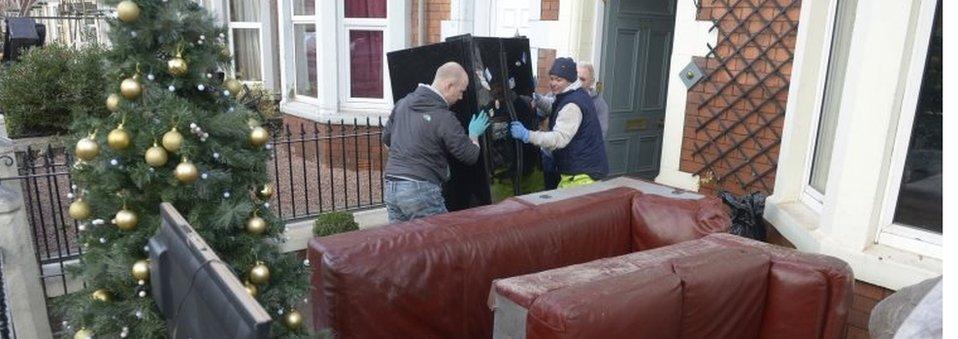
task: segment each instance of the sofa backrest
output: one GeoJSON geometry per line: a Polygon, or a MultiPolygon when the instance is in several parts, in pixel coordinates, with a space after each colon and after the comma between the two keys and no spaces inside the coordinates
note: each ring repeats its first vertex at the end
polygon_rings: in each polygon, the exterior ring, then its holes
{"type": "MultiPolygon", "coordinates": [[[[694,241],[575,266],[621,266],[626,262],[636,269],[609,275],[595,275],[592,282],[571,284],[540,295],[529,306],[526,325],[527,338],[627,337],[634,338],[817,338],[840,339],[850,300],[853,278],[847,264],[831,257],[799,252],[724,234],[716,234],[694,241]]],[[[497,292],[509,296],[515,295],[516,286],[573,278],[574,266],[497,282],[497,292]]]]}
{"type": "Polygon", "coordinates": [[[731,224],[730,215],[727,208],[717,197],[711,196],[694,200],[676,199],[650,194],[643,194],[634,196],[632,204],[632,246],[634,251],[642,251],[700,238],[708,234],[728,232],[731,224]]]}
{"type": "Polygon", "coordinates": [[[627,188],[617,188],[538,206],[514,198],[498,204],[434,216],[405,223],[314,239],[310,243],[310,260],[313,264],[313,294],[314,322],[320,327],[331,326],[341,337],[457,337],[489,338],[492,332],[492,313],[485,307],[492,280],[531,273],[631,252],[631,200],[639,191],[627,188]]]}

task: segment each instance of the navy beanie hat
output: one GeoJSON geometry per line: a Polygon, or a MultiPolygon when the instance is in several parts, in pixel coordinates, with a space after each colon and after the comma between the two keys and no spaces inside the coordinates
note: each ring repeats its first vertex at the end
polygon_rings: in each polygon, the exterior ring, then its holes
{"type": "Polygon", "coordinates": [[[575,62],[571,58],[563,57],[555,59],[555,60],[549,72],[550,75],[554,75],[565,79],[570,82],[574,82],[578,79],[577,72],[577,66],[575,62]]]}

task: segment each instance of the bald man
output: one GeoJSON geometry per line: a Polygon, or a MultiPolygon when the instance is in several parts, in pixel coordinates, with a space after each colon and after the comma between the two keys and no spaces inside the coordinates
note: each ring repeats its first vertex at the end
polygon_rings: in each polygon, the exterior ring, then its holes
{"type": "Polygon", "coordinates": [[[385,200],[390,224],[447,212],[441,190],[441,184],[449,178],[449,166],[446,158],[447,154],[468,165],[476,163],[480,154],[478,137],[483,134],[488,126],[488,115],[483,112],[474,116],[468,127],[468,135],[454,114],[448,108],[461,99],[469,81],[468,76],[462,66],[452,61],[439,67],[431,85],[420,84],[416,90],[397,102],[382,133],[382,141],[390,150],[385,172],[385,200]]]}

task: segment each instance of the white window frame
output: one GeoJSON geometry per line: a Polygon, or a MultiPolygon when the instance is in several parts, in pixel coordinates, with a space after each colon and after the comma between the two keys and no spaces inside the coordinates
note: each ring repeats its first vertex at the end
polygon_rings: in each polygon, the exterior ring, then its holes
{"type": "Polygon", "coordinates": [[[355,118],[359,119],[388,117],[393,104],[391,85],[386,56],[388,52],[409,47],[409,38],[407,34],[410,22],[409,16],[404,14],[408,6],[408,1],[387,1],[387,18],[345,18],[345,3],[341,0],[316,0],[316,12],[314,16],[292,16],[292,0],[278,0],[280,36],[279,46],[283,97],[281,103],[281,110],[285,113],[316,121],[351,121],[355,118]],[[348,37],[349,29],[374,30],[383,31],[383,98],[349,98],[349,52],[348,37]],[[335,46],[335,48],[317,48],[317,81],[319,87],[317,99],[295,94],[295,57],[292,53],[293,45],[293,23],[308,23],[316,25],[317,39],[318,46],[335,46]]]}
{"type": "MultiPolygon", "coordinates": [[[[225,17],[228,22],[229,49],[232,56],[232,62],[231,77],[236,78],[236,53],[235,48],[234,29],[256,29],[259,37],[259,50],[260,77],[261,79],[257,81],[242,81],[245,83],[264,83],[268,75],[266,64],[266,38],[264,31],[262,16],[259,22],[232,21],[232,17],[231,8],[233,7],[227,4],[225,17]]],[[[260,11],[260,15],[264,15],[268,16],[269,12],[264,13],[260,11]]],[[[226,0],[230,2],[234,0],[226,0]]]]}
{"type": "Polygon", "coordinates": [[[338,34],[337,50],[340,67],[339,85],[341,90],[339,92],[340,107],[344,110],[373,111],[387,110],[391,104],[391,88],[388,76],[388,65],[386,54],[391,46],[390,37],[388,30],[390,17],[397,14],[391,13],[387,5],[386,18],[346,18],[344,1],[337,0],[337,8],[338,34]],[[352,30],[382,31],[383,35],[382,47],[383,53],[382,58],[383,98],[361,98],[352,96],[350,83],[351,77],[349,39],[349,33],[352,30]]]}
{"type": "Polygon", "coordinates": [[[316,75],[317,93],[317,97],[300,94],[296,92],[297,77],[296,70],[296,60],[291,60],[292,63],[283,67],[284,71],[283,78],[288,78],[291,85],[289,92],[292,99],[308,104],[319,104],[319,98],[322,94],[322,89],[318,87],[323,83],[321,80],[321,74],[319,66],[320,60],[320,48],[321,44],[320,37],[321,32],[318,20],[320,9],[320,2],[325,0],[315,0],[313,15],[294,15],[291,0],[282,0],[281,2],[289,6],[281,6],[280,20],[289,24],[288,29],[281,29],[283,36],[280,50],[284,53],[290,54],[295,57],[295,28],[296,24],[310,24],[314,26],[314,33],[317,35],[316,40],[316,50],[317,70],[316,75]],[[292,70],[287,72],[284,70],[292,70]]]}
{"type": "Polygon", "coordinates": [[[907,154],[922,84],[937,4],[937,0],[920,0],[920,10],[916,21],[913,47],[911,52],[895,137],[885,192],[881,212],[877,243],[914,252],[923,255],[943,259],[942,241],[943,235],[900,224],[894,223],[894,218],[907,154]]]}
{"type": "MultiPolygon", "coordinates": [[[[244,83],[253,84],[262,84],[266,87],[276,91],[280,90],[280,84],[275,83],[275,72],[277,68],[273,60],[266,51],[277,44],[277,37],[273,36],[272,29],[273,21],[270,2],[265,0],[255,1],[259,6],[260,22],[233,22],[231,16],[231,0],[193,0],[198,4],[205,7],[219,22],[227,26],[229,40],[228,47],[231,55],[236,56],[233,41],[233,28],[255,28],[259,30],[260,46],[260,53],[261,81],[244,81],[244,83]]],[[[235,78],[235,58],[232,62],[232,68],[228,75],[235,78]]]]}
{"type": "MultiPolygon", "coordinates": [[[[829,0],[828,11],[828,21],[825,30],[825,36],[827,37],[828,47],[824,49],[821,57],[819,69],[823,70],[823,76],[819,77],[817,85],[815,103],[816,111],[812,119],[811,124],[813,133],[809,133],[803,179],[802,190],[799,199],[803,203],[817,213],[822,213],[825,198],[825,194],[812,187],[810,182],[812,174],[812,170],[815,158],[815,149],[817,145],[821,119],[824,108],[825,91],[827,87],[830,62],[835,38],[835,27],[838,19],[838,0],[829,0]]],[[[843,86],[843,84],[834,84],[836,85],[843,86]]]]}

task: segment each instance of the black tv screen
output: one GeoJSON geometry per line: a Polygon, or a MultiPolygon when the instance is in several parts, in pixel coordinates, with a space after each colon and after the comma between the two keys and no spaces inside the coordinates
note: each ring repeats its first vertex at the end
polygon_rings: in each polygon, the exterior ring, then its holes
{"type": "Polygon", "coordinates": [[[259,303],[247,293],[240,281],[225,262],[221,261],[215,253],[175,209],[169,203],[162,203],[161,207],[162,223],[155,236],[149,240],[151,283],[152,295],[167,323],[170,338],[268,338],[271,318],[259,303]]]}

